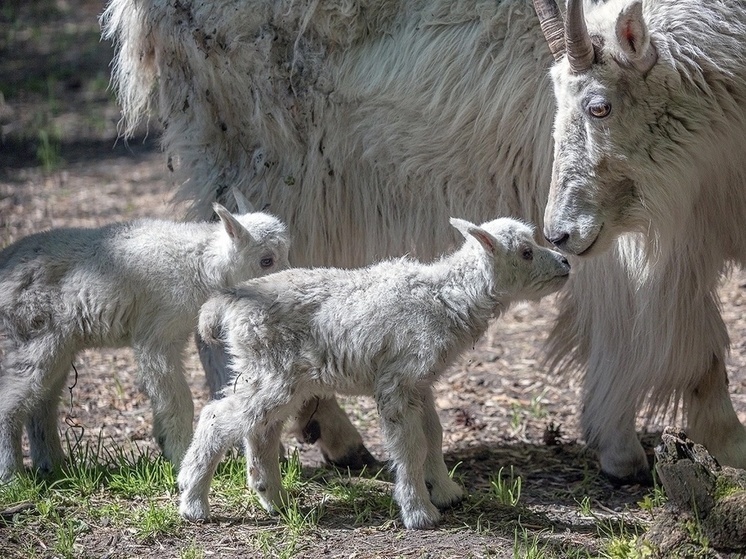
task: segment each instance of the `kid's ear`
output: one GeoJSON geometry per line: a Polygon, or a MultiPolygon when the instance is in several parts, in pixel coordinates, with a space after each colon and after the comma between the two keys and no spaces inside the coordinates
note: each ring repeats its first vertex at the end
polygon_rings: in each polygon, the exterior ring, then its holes
{"type": "Polygon", "coordinates": [[[243,194],[242,192],[235,187],[232,188],[232,193],[237,204],[238,213],[241,214],[253,213],[255,210],[253,206],[243,194]]]}
{"type": "Polygon", "coordinates": [[[234,242],[240,239],[245,240],[251,240],[251,235],[247,229],[224,207],[218,203],[214,203],[213,206],[214,210],[220,219],[226,232],[234,242]]]}
{"type": "Polygon", "coordinates": [[[474,224],[466,220],[452,217],[449,220],[451,225],[459,231],[464,237],[464,238],[468,239],[470,234],[469,231],[470,228],[475,226],[474,224]]]}
{"type": "Polygon", "coordinates": [[[494,236],[493,236],[485,230],[470,222],[462,219],[455,218],[451,218],[450,223],[467,239],[471,236],[477,240],[489,254],[496,254],[499,245],[494,236]]]}

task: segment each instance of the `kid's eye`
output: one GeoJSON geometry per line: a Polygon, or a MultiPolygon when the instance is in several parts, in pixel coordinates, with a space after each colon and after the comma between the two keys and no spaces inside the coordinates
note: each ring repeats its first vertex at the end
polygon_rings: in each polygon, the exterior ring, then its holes
{"type": "Polygon", "coordinates": [[[531,261],[533,258],[533,252],[531,248],[524,248],[522,252],[522,257],[524,260],[531,261]]]}
{"type": "Polygon", "coordinates": [[[265,257],[260,260],[260,266],[265,269],[270,267],[274,264],[274,259],[271,257],[265,257]]]}

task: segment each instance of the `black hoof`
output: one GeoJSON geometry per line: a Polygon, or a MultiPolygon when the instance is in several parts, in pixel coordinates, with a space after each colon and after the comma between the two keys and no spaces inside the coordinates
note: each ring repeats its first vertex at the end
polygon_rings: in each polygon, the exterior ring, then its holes
{"type": "Polygon", "coordinates": [[[649,469],[641,470],[632,475],[623,477],[616,476],[602,471],[602,473],[607,480],[616,488],[631,485],[639,485],[649,487],[654,485],[653,475],[649,469]]]}
{"type": "Polygon", "coordinates": [[[362,443],[361,445],[344,456],[338,459],[332,459],[324,453],[324,458],[329,465],[340,468],[348,468],[352,470],[359,470],[366,468],[381,467],[383,464],[377,460],[367,449],[362,443]]]}

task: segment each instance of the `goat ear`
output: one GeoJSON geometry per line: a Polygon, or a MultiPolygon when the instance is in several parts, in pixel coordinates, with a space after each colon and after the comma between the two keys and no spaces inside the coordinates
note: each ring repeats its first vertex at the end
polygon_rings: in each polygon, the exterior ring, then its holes
{"type": "Polygon", "coordinates": [[[496,254],[498,246],[499,246],[497,240],[489,233],[485,230],[466,220],[451,217],[450,222],[467,240],[471,236],[477,240],[489,254],[496,254]]]}
{"type": "Polygon", "coordinates": [[[232,193],[237,204],[238,212],[240,214],[245,214],[254,212],[255,210],[253,206],[239,189],[233,186],[232,193]]]}
{"type": "Polygon", "coordinates": [[[497,254],[499,245],[496,238],[480,227],[474,226],[469,232],[483,247],[485,251],[492,255],[497,254]]]}
{"type": "Polygon", "coordinates": [[[476,226],[474,224],[466,220],[452,217],[449,220],[451,225],[455,228],[463,235],[465,239],[468,239],[470,234],[469,229],[476,226]]]}
{"type": "Polygon", "coordinates": [[[224,207],[218,203],[214,203],[213,206],[215,212],[219,217],[226,232],[235,243],[238,239],[247,240],[251,238],[249,231],[224,207]]]}
{"type": "Polygon", "coordinates": [[[643,73],[648,71],[657,61],[657,52],[651,43],[649,30],[643,16],[642,0],[636,0],[624,8],[618,15],[615,28],[616,38],[627,61],[643,73]]]}

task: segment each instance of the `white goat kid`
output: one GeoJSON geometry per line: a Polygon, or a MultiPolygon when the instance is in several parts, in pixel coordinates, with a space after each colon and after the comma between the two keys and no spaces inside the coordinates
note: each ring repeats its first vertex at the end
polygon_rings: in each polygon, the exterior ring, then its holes
{"type": "Polygon", "coordinates": [[[563,286],[571,268],[562,254],[535,245],[532,227],[505,217],[478,226],[458,218],[450,221],[468,239],[459,251],[427,265],[403,257],[352,271],[334,268],[292,269],[238,286],[210,299],[200,311],[199,330],[204,339],[226,343],[236,374],[222,398],[205,406],[178,478],[181,495],[180,513],[189,520],[209,517],[208,490],[214,471],[227,447],[245,438],[249,486],[256,490],[263,506],[271,512],[288,503],[281,486],[278,456],[282,423],[311,398],[339,393],[375,396],[385,441],[396,475],[395,494],[406,528],[429,528],[440,520],[439,509],[460,501],[463,489],[449,478],[442,454],[442,429],[433,403],[432,386],[444,369],[483,334],[490,320],[514,301],[539,298],[563,286]]]}
{"type": "Polygon", "coordinates": [[[181,223],[145,220],[90,229],[56,229],[23,238],[0,253],[0,479],[5,481],[22,468],[21,434],[26,420],[34,468],[51,470],[65,459],[57,429],[58,398],[76,354],[86,348],[132,346],[139,366],[139,379],[153,404],[154,434],[166,457],[178,466],[191,439],[194,410],[190,391],[183,373],[182,354],[190,333],[196,328],[199,309],[213,291],[286,267],[289,244],[285,224],[267,213],[250,213],[234,216],[218,203],[214,206],[221,223],[181,223]]]}

